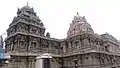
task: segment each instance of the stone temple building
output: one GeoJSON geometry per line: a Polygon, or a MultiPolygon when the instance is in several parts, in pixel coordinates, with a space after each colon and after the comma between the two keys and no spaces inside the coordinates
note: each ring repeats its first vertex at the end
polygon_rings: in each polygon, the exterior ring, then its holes
{"type": "Polygon", "coordinates": [[[53,58],[51,60],[52,67],[50,68],[120,68],[120,42],[115,38],[111,35],[107,33],[100,35],[95,33],[92,28],[90,24],[89,24],[84,15],[83,17],[78,14],[75,16],[70,24],[70,27],[67,33],[67,38],[65,39],[58,39],[52,38],[50,37],[50,33],[45,33],[46,28],[45,28],[43,23],[37,15],[33,8],[27,5],[17,10],[17,16],[13,18],[13,20],[8,29],[7,30],[7,37],[5,41],[5,52],[9,54],[12,57],[9,59],[9,63],[1,67],[6,68],[4,67],[11,68],[35,68],[36,57],[41,54],[45,53],[49,53],[53,58]]]}

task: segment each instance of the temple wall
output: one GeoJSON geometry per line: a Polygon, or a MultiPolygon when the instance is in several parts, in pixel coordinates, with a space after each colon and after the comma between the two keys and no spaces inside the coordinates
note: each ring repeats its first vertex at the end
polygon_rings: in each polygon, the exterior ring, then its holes
{"type": "Polygon", "coordinates": [[[6,64],[7,66],[7,68],[35,68],[35,57],[22,57],[18,56],[20,57],[15,57],[15,56],[11,58],[8,64],[6,64]]]}
{"type": "Polygon", "coordinates": [[[67,68],[75,68],[75,60],[77,63],[77,67],[80,68],[109,68],[116,67],[120,66],[119,62],[120,63],[119,57],[120,59],[120,56],[114,56],[116,57],[105,54],[90,53],[88,54],[77,55],[75,56],[65,57],[63,63],[64,61],[64,67],[67,68]]]}

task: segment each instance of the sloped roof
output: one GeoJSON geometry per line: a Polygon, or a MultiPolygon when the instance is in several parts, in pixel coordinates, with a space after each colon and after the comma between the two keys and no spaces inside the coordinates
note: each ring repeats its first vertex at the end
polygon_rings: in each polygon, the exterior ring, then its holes
{"type": "Polygon", "coordinates": [[[106,33],[101,35],[103,39],[107,40],[120,44],[120,42],[114,37],[110,34],[106,33]]]}

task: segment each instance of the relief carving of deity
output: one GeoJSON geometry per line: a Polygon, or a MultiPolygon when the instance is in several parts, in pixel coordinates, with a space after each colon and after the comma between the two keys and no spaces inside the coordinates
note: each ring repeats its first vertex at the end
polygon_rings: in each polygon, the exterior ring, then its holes
{"type": "Polygon", "coordinates": [[[27,38],[24,36],[22,36],[19,40],[19,45],[20,49],[25,49],[26,43],[25,39],[27,38]]]}
{"type": "Polygon", "coordinates": [[[22,32],[21,29],[22,31],[22,27],[21,26],[23,25],[19,24],[17,26],[17,32],[22,32]]]}
{"type": "Polygon", "coordinates": [[[32,34],[36,34],[37,36],[38,32],[38,31],[36,27],[31,27],[30,32],[32,34]]]}

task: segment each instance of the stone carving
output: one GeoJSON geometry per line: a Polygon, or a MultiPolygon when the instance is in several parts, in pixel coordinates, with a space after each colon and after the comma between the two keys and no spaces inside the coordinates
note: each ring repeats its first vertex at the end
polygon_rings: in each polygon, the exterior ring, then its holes
{"type": "Polygon", "coordinates": [[[43,28],[44,25],[42,21],[40,24],[43,28]]]}
{"type": "Polygon", "coordinates": [[[27,44],[25,43],[27,43],[26,39],[27,41],[27,37],[25,36],[21,36],[19,40],[19,46],[20,50],[26,51],[27,44]]]}
{"type": "Polygon", "coordinates": [[[8,34],[8,36],[10,36],[15,33],[15,31],[14,27],[12,28],[11,28],[7,30],[8,34]]]}
{"type": "Polygon", "coordinates": [[[41,36],[44,36],[45,30],[46,29],[41,29],[41,36]]]}
{"type": "Polygon", "coordinates": [[[84,39],[84,46],[89,47],[90,46],[89,41],[88,39],[84,39]]]}
{"type": "Polygon", "coordinates": [[[29,33],[28,32],[28,26],[24,24],[18,24],[17,27],[17,32],[29,33]]]}
{"type": "Polygon", "coordinates": [[[72,46],[74,47],[72,48],[76,48],[73,50],[78,50],[80,46],[79,40],[75,40],[77,41],[74,41],[72,46]]]}
{"type": "Polygon", "coordinates": [[[51,33],[47,32],[46,37],[50,38],[50,34],[51,33]]]}
{"type": "Polygon", "coordinates": [[[83,18],[82,17],[83,22],[87,23],[87,21],[84,15],[83,18]]]}
{"type": "Polygon", "coordinates": [[[31,35],[32,34],[39,35],[39,34],[36,27],[32,27],[31,25],[30,30],[31,35]]]}

